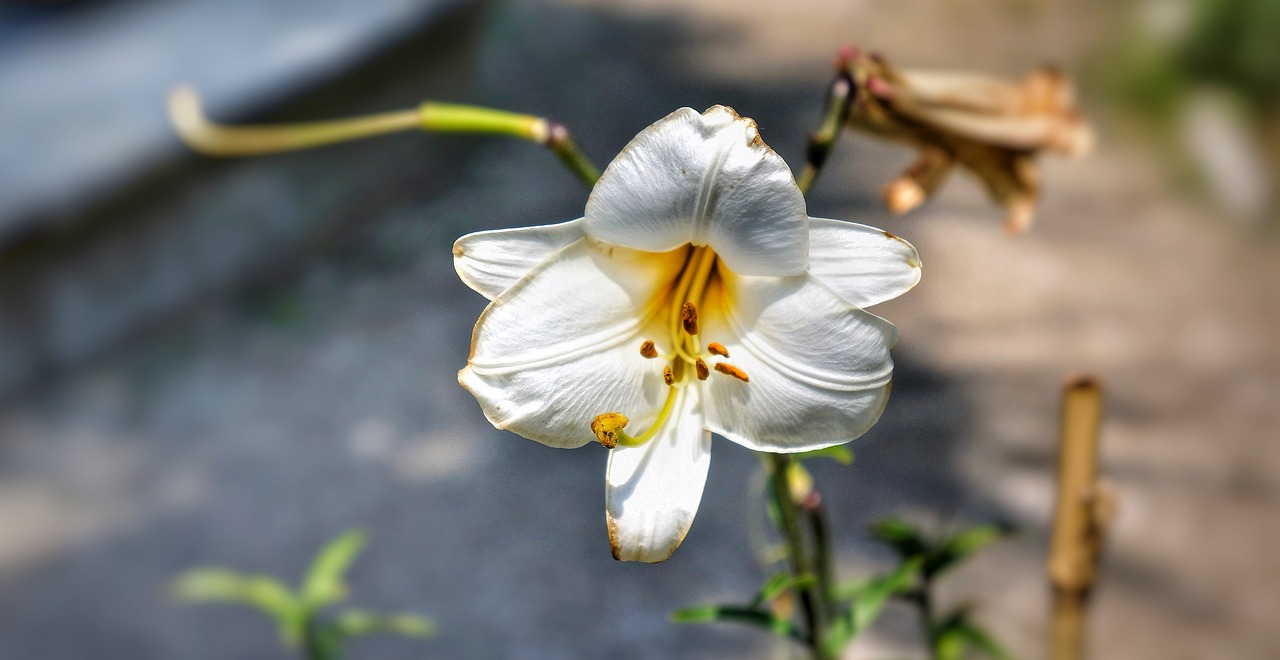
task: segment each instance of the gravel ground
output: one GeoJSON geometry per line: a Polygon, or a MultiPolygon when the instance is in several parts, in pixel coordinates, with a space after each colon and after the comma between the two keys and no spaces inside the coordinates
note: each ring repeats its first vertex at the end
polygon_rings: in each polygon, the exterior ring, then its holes
{"type": "MultiPolygon", "coordinates": [[[[761,526],[758,463],[750,453],[719,439],[702,509],[685,546],[663,566],[613,563],[602,524],[604,450],[556,451],[492,429],[454,380],[483,301],[455,279],[448,246],[464,231],[567,220],[580,213],[586,194],[547,154],[525,144],[477,141],[451,168],[421,172],[431,194],[367,192],[367,216],[350,230],[203,302],[112,353],[25,393],[0,409],[0,530],[0,616],[0,658],[178,658],[279,657],[271,628],[246,611],[176,606],[165,597],[165,582],[184,569],[208,563],[295,577],[320,543],[353,525],[368,530],[373,543],[352,574],[353,604],[417,611],[436,620],[441,634],[427,643],[372,639],[356,647],[358,657],[775,657],[774,641],[748,629],[670,625],[666,614],[678,606],[744,598],[767,576],[755,556],[761,526]]],[[[946,584],[945,602],[969,602],[1020,658],[1041,656],[1047,597],[1042,568],[1051,500],[1058,385],[1067,371],[1092,370],[1108,385],[1104,470],[1121,498],[1094,616],[1093,646],[1099,658],[1262,658],[1280,644],[1275,627],[1280,459],[1272,430],[1277,428],[1276,247],[1173,191],[1155,160],[1105,132],[1100,152],[1087,161],[1046,163],[1047,190],[1036,230],[1015,240],[1000,233],[1000,216],[965,179],[953,180],[941,198],[904,220],[878,209],[878,190],[911,155],[858,139],[844,141],[811,198],[810,214],[878,224],[916,243],[925,264],[925,281],[910,294],[875,310],[902,329],[894,397],[882,422],[857,444],[855,466],[818,465],[817,476],[836,517],[840,574],[853,577],[885,567],[888,557],[864,537],[868,521],[901,514],[938,527],[994,518],[1016,522],[1024,533],[979,557],[946,584]]],[[[853,3],[833,16],[805,1],[785,24],[771,2],[710,3],[695,9],[636,0],[621,7],[520,3],[495,5],[479,37],[479,95],[489,103],[560,117],[602,163],[639,129],[678,106],[726,103],[759,121],[765,139],[795,166],[816,119],[829,56],[845,40],[878,46],[902,62],[969,65],[1013,72],[1052,56],[1069,63],[1089,47],[1088,13],[1064,6],[1011,12],[947,4],[934,21],[906,21],[926,3],[853,3]]],[[[309,155],[309,168],[330,164],[336,183],[349,163],[400,178],[438,138],[406,138],[334,149],[309,155]]],[[[881,627],[851,650],[855,658],[917,655],[909,613],[892,609],[881,627]]],[[[254,164],[273,204],[290,211],[292,158],[254,164]]]]}

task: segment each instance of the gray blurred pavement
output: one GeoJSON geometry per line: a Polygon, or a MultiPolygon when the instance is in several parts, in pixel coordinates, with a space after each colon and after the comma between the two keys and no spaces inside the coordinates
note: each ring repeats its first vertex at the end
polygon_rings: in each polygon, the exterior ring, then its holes
{"type": "MultiPolygon", "coordinates": [[[[141,227],[189,213],[231,221],[249,236],[273,235],[256,223],[302,223],[299,237],[156,313],[154,323],[51,373],[0,408],[0,635],[2,658],[278,658],[272,627],[248,611],[176,606],[164,595],[167,581],[186,568],[211,564],[296,578],[316,547],[349,526],[366,528],[372,543],[352,574],[352,605],[418,611],[440,625],[433,641],[360,641],[352,658],[775,657],[780,647],[766,635],[733,626],[674,626],[666,615],[680,606],[746,599],[768,575],[754,557],[762,525],[755,457],[718,438],[702,508],[685,545],[662,566],[620,564],[611,560],[603,525],[603,449],[555,450],[491,429],[455,379],[483,301],[453,275],[449,247],[465,231],[568,220],[580,214],[587,194],[549,155],[526,143],[433,136],[406,136],[252,161],[190,163],[167,191],[137,201],[141,227]]],[[[882,422],[855,445],[855,466],[818,465],[817,477],[835,516],[840,573],[851,578],[885,567],[888,557],[862,531],[875,518],[902,514],[940,527],[992,519],[1013,520],[1025,531],[958,572],[943,594],[946,603],[978,602],[977,614],[1021,657],[1039,657],[1047,607],[1042,567],[1051,496],[1058,382],[1070,369],[1095,369],[1110,386],[1105,459],[1122,503],[1097,604],[1096,657],[1263,657],[1280,642],[1275,627],[1277,449],[1261,430],[1274,427],[1273,303],[1255,283],[1274,274],[1274,250],[1173,196],[1146,157],[1110,145],[1090,162],[1050,162],[1039,227],[1013,241],[971,181],[955,179],[941,199],[905,220],[890,218],[878,207],[878,190],[911,156],[898,149],[855,139],[842,142],[811,200],[810,213],[882,226],[916,243],[926,268],[920,287],[876,311],[901,327],[894,395],[882,422]]],[[[872,43],[904,62],[971,65],[1015,71],[1084,46],[1044,36],[1089,16],[1048,8],[997,39],[921,22],[909,26],[872,2],[829,10],[807,1],[788,14],[764,1],[683,7],[677,3],[496,3],[461,24],[468,46],[452,55],[475,84],[449,88],[466,100],[551,116],[566,123],[601,166],[637,131],[677,107],[724,103],[759,121],[764,139],[796,167],[819,110],[830,54],[845,41],[872,43]]],[[[271,112],[276,120],[399,107],[433,95],[446,76],[423,73],[421,44],[386,56],[384,76],[359,75],[271,112]]],[[[853,657],[911,657],[917,650],[911,613],[894,608],[853,657]]],[[[994,9],[954,10],[962,24],[1004,24],[994,9]]]]}

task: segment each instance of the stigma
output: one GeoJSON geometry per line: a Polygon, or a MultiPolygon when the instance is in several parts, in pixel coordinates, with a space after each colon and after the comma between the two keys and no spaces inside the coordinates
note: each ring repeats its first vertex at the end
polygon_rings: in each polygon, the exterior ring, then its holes
{"type": "Polygon", "coordinates": [[[592,420],[590,427],[597,439],[604,447],[612,449],[618,445],[618,435],[630,420],[623,414],[619,412],[610,412],[598,415],[592,420]]]}

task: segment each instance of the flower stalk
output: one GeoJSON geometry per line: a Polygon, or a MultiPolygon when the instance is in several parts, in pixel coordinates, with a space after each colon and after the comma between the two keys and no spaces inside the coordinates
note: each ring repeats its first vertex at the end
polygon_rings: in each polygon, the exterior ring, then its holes
{"type": "Polygon", "coordinates": [[[589,187],[599,178],[599,171],[577,145],[568,130],[561,124],[544,118],[481,107],[426,101],[415,108],[343,119],[289,124],[232,126],[212,122],[204,115],[198,95],[193,88],[183,86],[170,93],[168,108],[170,120],[182,140],[195,151],[208,156],[231,157],[277,153],[329,145],[382,135],[413,130],[441,133],[464,133],[515,137],[534,142],[550,149],[580,181],[589,187]]]}
{"type": "Polygon", "coordinates": [[[847,121],[856,90],[849,66],[851,51],[845,49],[837,59],[835,67],[837,72],[828,89],[823,119],[819,129],[810,136],[806,152],[806,164],[797,178],[797,184],[803,194],[807,196],[840,135],[842,128],[847,121]]]}
{"type": "MultiPolygon", "coordinates": [[[[805,507],[812,527],[814,547],[811,555],[800,522],[800,508],[805,505],[796,501],[790,477],[795,460],[787,455],[770,453],[765,455],[769,468],[771,480],[770,492],[774,502],[780,526],[786,539],[789,565],[802,610],[807,633],[804,639],[815,659],[824,660],[838,657],[838,649],[830,649],[826,642],[831,619],[833,582],[825,520],[814,526],[814,522],[824,517],[818,507],[805,507]]],[[[818,496],[816,491],[810,491],[805,499],[818,496]]]]}

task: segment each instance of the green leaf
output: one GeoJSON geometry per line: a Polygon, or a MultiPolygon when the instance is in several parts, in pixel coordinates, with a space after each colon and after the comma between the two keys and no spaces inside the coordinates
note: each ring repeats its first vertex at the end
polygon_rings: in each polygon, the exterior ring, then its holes
{"type": "Polygon", "coordinates": [[[301,592],[303,602],[310,608],[317,609],[344,599],[346,595],[346,587],[343,579],[347,570],[366,544],[365,534],[359,530],[350,530],[333,540],[319,552],[304,580],[301,592]]]}
{"type": "Polygon", "coordinates": [[[836,622],[824,643],[830,652],[837,653],[869,627],[880,614],[887,603],[893,596],[905,593],[914,588],[923,560],[917,557],[903,563],[890,574],[857,583],[846,583],[836,588],[836,599],[851,601],[849,608],[836,622]]]}
{"type": "Polygon", "coordinates": [[[973,554],[1011,533],[1011,529],[1006,526],[995,524],[987,524],[969,528],[941,541],[931,539],[913,525],[900,519],[886,519],[876,523],[869,529],[873,537],[891,546],[903,560],[922,555],[925,559],[923,569],[925,578],[930,579],[950,569],[973,554]]]}
{"type": "Polygon", "coordinates": [[[178,577],[173,584],[173,593],[180,600],[195,603],[221,603],[242,605],[254,608],[277,620],[287,617],[297,604],[295,597],[284,584],[272,577],[260,575],[243,575],[229,570],[217,568],[203,568],[190,570],[178,577]]]}
{"type": "Polygon", "coordinates": [[[973,554],[1010,534],[1012,530],[1006,526],[991,524],[985,524],[964,530],[943,541],[930,555],[925,570],[929,577],[935,576],[952,568],[973,554]]]}
{"type": "Polygon", "coordinates": [[[345,638],[375,634],[388,634],[418,638],[428,638],[436,631],[432,622],[420,616],[404,613],[389,615],[376,614],[360,610],[349,609],[339,614],[332,624],[340,635],[345,638]]]}
{"type": "Polygon", "coordinates": [[[961,660],[965,655],[965,650],[972,649],[979,651],[996,660],[1008,660],[1011,656],[996,642],[992,636],[979,626],[973,623],[966,611],[958,610],[945,618],[937,624],[934,634],[935,657],[939,660],[961,660]]]}
{"type": "Polygon", "coordinates": [[[707,605],[678,610],[671,615],[671,620],[676,623],[736,622],[768,631],[778,636],[800,641],[805,641],[790,621],[776,617],[771,613],[756,608],[727,605],[707,605]]]}
{"type": "Polygon", "coordinates": [[[935,637],[934,644],[934,652],[933,656],[935,660],[962,660],[965,647],[965,642],[961,637],[953,632],[943,632],[935,637]]]}
{"type": "Polygon", "coordinates": [[[854,455],[847,445],[836,445],[831,447],[799,453],[795,455],[797,459],[802,461],[815,458],[827,458],[835,461],[843,465],[851,465],[854,460],[854,455]]]}
{"type": "Polygon", "coordinates": [[[301,642],[308,617],[307,608],[284,584],[272,577],[261,575],[244,575],[220,568],[207,568],[188,571],[179,577],[172,586],[175,597],[188,602],[221,603],[247,606],[258,610],[273,619],[285,644],[292,647],[301,642]]]}
{"type": "Polygon", "coordinates": [[[928,554],[932,545],[915,526],[903,520],[890,518],[874,523],[869,531],[874,538],[892,547],[899,555],[904,560],[919,556],[928,554]]]}
{"type": "Polygon", "coordinates": [[[790,574],[783,573],[779,573],[766,582],[757,595],[753,602],[753,606],[758,606],[763,603],[774,599],[784,593],[791,587],[794,582],[790,574]]]}
{"type": "Polygon", "coordinates": [[[902,563],[893,573],[870,581],[853,597],[849,614],[851,623],[851,637],[855,637],[867,628],[879,615],[891,597],[909,591],[915,584],[917,574],[921,567],[921,562],[918,558],[902,563]]]}
{"type": "Polygon", "coordinates": [[[806,575],[798,579],[793,578],[790,574],[781,573],[768,580],[752,602],[752,607],[757,607],[766,602],[774,600],[789,590],[795,588],[805,588],[815,583],[814,577],[806,575]]]}

